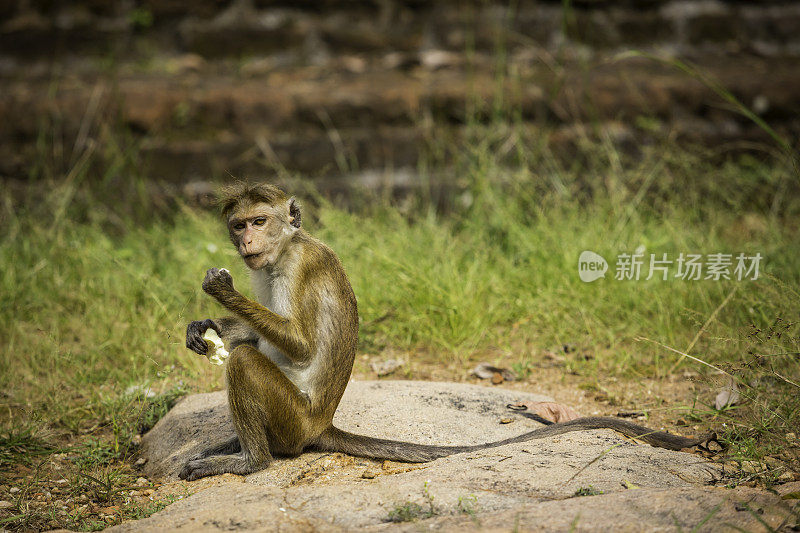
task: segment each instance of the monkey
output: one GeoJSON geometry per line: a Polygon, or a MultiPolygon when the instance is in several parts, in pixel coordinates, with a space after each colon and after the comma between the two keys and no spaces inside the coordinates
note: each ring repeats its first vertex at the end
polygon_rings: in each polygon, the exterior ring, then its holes
{"type": "Polygon", "coordinates": [[[202,336],[210,327],[220,335],[230,352],[225,369],[228,403],[236,436],[201,453],[185,463],[178,477],[191,481],[205,476],[227,473],[245,475],[266,468],[275,456],[295,456],[307,450],[338,452],[368,458],[406,462],[427,462],[438,458],[582,430],[608,428],[657,446],[675,450],[691,447],[706,441],[673,435],[612,417],[587,417],[545,426],[509,439],[470,446],[424,445],[357,435],[335,427],[331,422],[351,375],[358,339],[358,315],[356,298],[340,260],[330,248],[301,228],[301,213],[297,200],[273,185],[240,182],[223,189],[218,199],[231,241],[250,272],[255,301],[236,291],[231,274],[223,269],[209,268],[202,282],[202,290],[233,314],[221,318],[193,321],[187,325],[186,347],[204,356],[209,348],[202,336]]]}

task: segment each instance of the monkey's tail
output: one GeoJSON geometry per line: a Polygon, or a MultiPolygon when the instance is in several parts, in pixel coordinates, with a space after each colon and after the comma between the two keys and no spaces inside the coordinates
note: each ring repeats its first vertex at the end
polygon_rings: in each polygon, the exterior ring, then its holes
{"type": "Polygon", "coordinates": [[[465,446],[442,446],[415,444],[406,442],[368,437],[341,430],[333,426],[329,427],[309,448],[320,451],[339,452],[357,456],[406,462],[425,462],[450,455],[492,448],[510,444],[545,438],[575,431],[601,429],[612,429],[630,437],[639,439],[653,446],[674,450],[689,448],[715,438],[713,434],[698,438],[687,438],[655,430],[613,417],[586,417],[550,425],[511,438],[484,444],[465,446]]]}
{"type": "Polygon", "coordinates": [[[331,426],[321,434],[318,438],[309,448],[320,451],[341,452],[356,456],[413,463],[429,461],[460,452],[454,451],[451,447],[415,444],[406,442],[369,437],[348,432],[331,426]]]}

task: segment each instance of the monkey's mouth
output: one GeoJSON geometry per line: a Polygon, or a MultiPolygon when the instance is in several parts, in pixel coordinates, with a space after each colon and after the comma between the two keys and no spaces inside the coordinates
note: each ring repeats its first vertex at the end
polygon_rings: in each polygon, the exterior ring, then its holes
{"type": "Polygon", "coordinates": [[[260,256],[264,253],[262,252],[258,252],[260,253],[247,254],[242,256],[244,260],[255,258],[260,256]]]}

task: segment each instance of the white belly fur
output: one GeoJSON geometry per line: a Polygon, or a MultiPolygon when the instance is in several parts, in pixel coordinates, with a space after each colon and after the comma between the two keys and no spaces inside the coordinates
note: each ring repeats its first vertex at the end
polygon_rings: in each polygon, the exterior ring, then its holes
{"type": "MultiPolygon", "coordinates": [[[[265,271],[261,270],[251,272],[251,279],[253,290],[257,300],[263,305],[275,313],[285,317],[290,316],[291,309],[290,292],[287,278],[282,276],[271,279],[265,271]]],[[[308,394],[309,390],[308,383],[308,376],[309,368],[296,365],[282,352],[265,338],[261,337],[258,342],[258,350],[268,357],[303,393],[308,394]]]]}

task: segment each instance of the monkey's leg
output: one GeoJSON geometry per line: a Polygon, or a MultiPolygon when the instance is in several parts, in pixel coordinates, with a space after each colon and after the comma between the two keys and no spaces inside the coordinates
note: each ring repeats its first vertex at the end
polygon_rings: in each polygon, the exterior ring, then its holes
{"type": "Polygon", "coordinates": [[[241,447],[240,453],[232,455],[217,455],[187,462],[180,474],[181,479],[193,480],[205,476],[226,473],[245,475],[264,468],[272,461],[272,452],[290,455],[300,453],[309,439],[308,422],[311,418],[309,401],[270,359],[251,346],[241,345],[234,350],[227,363],[228,399],[233,420],[241,447]]]}
{"type": "Polygon", "coordinates": [[[206,449],[193,458],[195,459],[199,459],[215,455],[229,455],[241,452],[241,447],[238,436],[234,436],[226,441],[206,449]]]}

